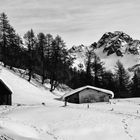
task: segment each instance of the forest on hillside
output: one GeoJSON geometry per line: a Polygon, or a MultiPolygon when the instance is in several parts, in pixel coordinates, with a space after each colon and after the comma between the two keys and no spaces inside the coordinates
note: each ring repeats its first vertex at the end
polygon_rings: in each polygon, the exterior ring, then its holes
{"type": "Polygon", "coordinates": [[[115,72],[105,70],[104,64],[94,51],[96,47],[96,43],[91,44],[89,47],[90,49],[86,52],[85,69],[83,69],[82,65],[79,65],[79,68],[73,67],[74,60],[75,58],[71,56],[67,47],[62,37],[58,35],[54,36],[49,33],[45,33],[41,32],[37,34],[35,34],[33,29],[28,30],[23,37],[19,36],[15,29],[10,23],[6,14],[1,12],[0,17],[0,60],[3,64],[4,67],[10,67],[11,70],[14,67],[28,71],[28,81],[30,82],[31,78],[34,78],[34,74],[40,75],[42,79],[41,83],[44,84],[47,79],[49,79],[51,87],[50,91],[52,91],[60,84],[65,84],[74,89],[82,86],[89,85],[95,86],[101,88],[108,89],[114,92],[115,98],[136,97],[140,97],[140,68],[136,69],[132,77],[130,77],[128,72],[120,61],[117,62],[115,68],[115,72]]]}

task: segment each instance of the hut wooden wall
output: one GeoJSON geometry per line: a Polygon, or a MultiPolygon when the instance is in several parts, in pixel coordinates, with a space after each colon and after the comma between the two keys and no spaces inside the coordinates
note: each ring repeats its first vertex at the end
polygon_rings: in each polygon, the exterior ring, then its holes
{"type": "Polygon", "coordinates": [[[66,98],[67,103],[68,102],[75,103],[79,103],[79,93],[76,93],[71,95],[67,97],[66,98]]]}
{"type": "Polygon", "coordinates": [[[0,105],[11,105],[12,103],[12,92],[10,90],[1,79],[0,81],[0,105]]]}
{"type": "Polygon", "coordinates": [[[90,103],[99,102],[108,102],[109,100],[109,95],[105,93],[96,91],[97,90],[88,89],[86,89],[80,92],[79,93],[79,103],[83,103],[92,102],[90,103]]]}
{"type": "Polygon", "coordinates": [[[11,105],[12,103],[11,94],[7,95],[9,94],[1,94],[0,97],[0,105],[11,105]]]}

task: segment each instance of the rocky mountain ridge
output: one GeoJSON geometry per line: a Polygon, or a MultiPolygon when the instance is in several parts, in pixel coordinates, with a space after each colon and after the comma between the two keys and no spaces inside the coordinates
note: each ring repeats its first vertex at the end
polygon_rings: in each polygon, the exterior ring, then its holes
{"type": "Polygon", "coordinates": [[[130,37],[130,36],[123,32],[117,31],[116,31],[113,33],[109,32],[105,33],[97,43],[97,48],[103,47],[103,52],[106,52],[108,56],[109,55],[112,55],[110,54],[116,53],[117,56],[122,56],[126,54],[126,53],[135,54],[133,55],[138,54],[140,54],[140,40],[135,40],[130,37]]]}
{"type": "Polygon", "coordinates": [[[76,66],[76,67],[80,64],[85,65],[86,56],[85,55],[88,50],[93,49],[94,49],[95,53],[100,57],[102,61],[104,61],[106,67],[110,70],[110,69],[112,70],[116,62],[116,61],[120,60],[124,65],[126,68],[130,68],[140,63],[140,40],[136,40],[131,37],[125,33],[120,31],[116,31],[114,32],[107,32],[100,38],[98,42],[96,42],[89,46],[80,45],[78,46],[73,46],[70,50],[69,48],[69,52],[74,58],[75,56],[75,61],[74,66],[76,66]]]}

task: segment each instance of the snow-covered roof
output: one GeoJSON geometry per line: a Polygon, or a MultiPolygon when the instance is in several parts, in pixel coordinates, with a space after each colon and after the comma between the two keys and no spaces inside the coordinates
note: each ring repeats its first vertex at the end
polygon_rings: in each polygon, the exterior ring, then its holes
{"type": "Polygon", "coordinates": [[[111,95],[111,99],[112,98],[114,97],[114,93],[112,91],[100,88],[99,88],[92,86],[86,86],[73,90],[72,91],[67,93],[62,96],[63,101],[66,97],[67,97],[71,95],[81,91],[85,89],[92,89],[97,91],[106,93],[107,94],[111,95]]]}

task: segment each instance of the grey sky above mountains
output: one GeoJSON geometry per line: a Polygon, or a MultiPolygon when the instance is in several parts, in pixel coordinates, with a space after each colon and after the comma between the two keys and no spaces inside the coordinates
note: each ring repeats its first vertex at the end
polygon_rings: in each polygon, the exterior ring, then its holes
{"type": "Polygon", "coordinates": [[[82,44],[89,45],[94,42],[98,41],[102,35],[106,32],[110,31],[112,32],[117,30],[119,31],[123,31],[131,36],[135,39],[140,39],[140,0],[0,0],[0,12],[5,12],[8,16],[10,22],[19,34],[23,36],[28,30],[32,28],[36,32],[34,33],[42,32],[46,33],[50,33],[54,36],[58,34],[63,38],[69,48],[73,45],[78,45],[82,44]]]}

